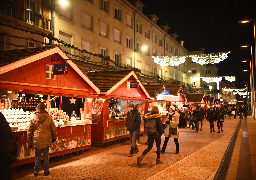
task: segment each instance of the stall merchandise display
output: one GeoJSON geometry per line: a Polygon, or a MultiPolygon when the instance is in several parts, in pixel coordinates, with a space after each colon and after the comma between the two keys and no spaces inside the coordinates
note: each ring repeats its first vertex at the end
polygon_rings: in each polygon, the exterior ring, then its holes
{"type": "Polygon", "coordinates": [[[6,119],[13,131],[18,131],[27,130],[28,126],[32,116],[32,113],[28,111],[24,111],[23,109],[5,109],[1,111],[3,115],[4,115],[6,119]]]}

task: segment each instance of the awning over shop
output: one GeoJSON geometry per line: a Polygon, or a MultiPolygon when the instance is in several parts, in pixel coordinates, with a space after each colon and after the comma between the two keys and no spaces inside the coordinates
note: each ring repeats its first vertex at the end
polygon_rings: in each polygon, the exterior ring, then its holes
{"type": "Polygon", "coordinates": [[[173,102],[183,102],[183,97],[179,96],[167,95],[158,94],[157,99],[158,100],[163,100],[173,102]]]}
{"type": "Polygon", "coordinates": [[[52,95],[61,96],[84,97],[92,96],[100,93],[100,91],[79,68],[69,58],[58,46],[46,46],[44,47],[32,48],[9,50],[0,51],[0,57],[1,61],[0,66],[0,89],[18,92],[34,94],[52,95]],[[46,74],[53,73],[52,71],[47,70],[47,65],[53,66],[55,64],[68,64],[68,74],[56,75],[53,79],[46,78],[46,74]]]}
{"type": "Polygon", "coordinates": [[[87,74],[91,81],[99,88],[101,93],[99,94],[106,96],[116,98],[134,100],[138,100],[149,99],[150,97],[143,85],[142,85],[134,71],[124,70],[120,71],[104,71],[90,72],[87,74]]]}
{"type": "Polygon", "coordinates": [[[203,103],[203,101],[204,93],[187,93],[185,97],[187,103],[203,103]]]}

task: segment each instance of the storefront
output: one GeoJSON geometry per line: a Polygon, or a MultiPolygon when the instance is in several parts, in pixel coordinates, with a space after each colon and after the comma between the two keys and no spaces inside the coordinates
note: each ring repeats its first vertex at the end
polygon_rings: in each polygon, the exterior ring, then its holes
{"type": "Polygon", "coordinates": [[[18,137],[18,161],[10,166],[14,167],[23,164],[34,162],[35,151],[33,148],[29,148],[27,142],[27,128],[32,114],[35,110],[36,105],[42,101],[46,103],[48,112],[52,117],[57,127],[57,140],[50,148],[50,157],[58,156],[91,148],[91,124],[94,119],[88,111],[87,100],[98,96],[100,91],[76,65],[66,55],[58,46],[50,46],[49,47],[31,48],[4,51],[0,51],[1,60],[0,67],[0,80],[1,102],[0,108],[13,130],[16,137],[18,137]],[[67,105],[71,111],[67,112],[63,110],[67,105]],[[56,68],[58,72],[55,72],[56,68]]]}
{"type": "MultiPolygon", "coordinates": [[[[144,114],[145,102],[149,100],[149,95],[142,84],[141,84],[136,75],[133,71],[105,71],[101,72],[92,72],[87,75],[93,83],[100,89],[100,97],[105,99],[100,117],[98,124],[92,124],[92,145],[98,146],[102,146],[111,142],[115,141],[119,141],[124,138],[129,138],[129,133],[126,126],[126,114],[128,110],[127,106],[130,102],[141,105],[141,109],[142,117],[144,114]]],[[[142,118],[141,121],[140,132],[143,133],[144,131],[144,122],[142,118]]]]}

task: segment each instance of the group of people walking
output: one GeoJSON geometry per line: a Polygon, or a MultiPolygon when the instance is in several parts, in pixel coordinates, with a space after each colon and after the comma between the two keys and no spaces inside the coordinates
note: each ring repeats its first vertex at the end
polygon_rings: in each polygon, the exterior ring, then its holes
{"type": "MultiPolygon", "coordinates": [[[[175,154],[179,154],[179,141],[178,143],[179,134],[178,127],[180,114],[176,110],[176,106],[170,106],[167,115],[166,122],[164,125],[162,121],[162,116],[159,112],[158,106],[153,106],[150,112],[145,115],[145,131],[148,135],[148,140],[147,142],[148,146],[143,152],[141,156],[137,157],[137,163],[139,167],[142,161],[145,156],[152,148],[155,140],[157,149],[157,155],[156,164],[160,164],[164,163],[160,159],[160,153],[164,154],[170,137],[174,138],[174,141],[176,145],[176,150],[175,154]],[[160,148],[161,142],[161,137],[164,133],[165,139],[162,149],[160,148]]],[[[139,126],[141,119],[141,115],[139,111],[135,108],[133,103],[128,104],[129,111],[127,114],[127,118],[126,125],[130,135],[131,147],[130,153],[127,157],[131,157],[139,152],[139,150],[136,144],[136,140],[137,130],[139,126]]]]}

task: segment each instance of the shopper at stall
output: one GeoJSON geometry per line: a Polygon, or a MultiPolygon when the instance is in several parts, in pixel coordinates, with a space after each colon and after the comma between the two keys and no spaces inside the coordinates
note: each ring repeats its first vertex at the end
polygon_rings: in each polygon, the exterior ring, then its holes
{"type": "Polygon", "coordinates": [[[55,142],[57,137],[56,128],[56,127],[52,119],[48,114],[46,110],[45,109],[46,107],[44,103],[39,103],[36,109],[36,111],[33,115],[33,119],[31,121],[28,129],[27,142],[30,147],[35,149],[35,162],[34,173],[35,177],[38,176],[38,173],[40,169],[41,159],[41,155],[43,152],[44,168],[44,175],[47,176],[50,174],[49,169],[49,148],[53,142],[55,142]]]}
{"type": "MultiPolygon", "coordinates": [[[[137,131],[137,136],[136,143],[138,147],[140,145],[139,141],[140,135],[140,126],[137,131]]],[[[141,108],[139,104],[136,104],[135,107],[138,111],[141,115],[141,108]]],[[[141,126],[141,121],[140,124],[141,126]]]]}
{"type": "Polygon", "coordinates": [[[0,111],[0,180],[11,180],[12,178],[11,172],[9,167],[13,160],[11,159],[15,158],[17,159],[18,152],[17,147],[16,140],[15,136],[12,134],[11,127],[10,129],[9,124],[6,120],[3,114],[0,111]],[[12,140],[13,136],[15,138],[13,142],[12,143],[13,138],[12,140]],[[14,155],[17,154],[16,156],[14,155]]]}
{"type": "Polygon", "coordinates": [[[178,141],[179,135],[178,127],[179,121],[179,116],[180,116],[178,112],[176,111],[174,106],[170,106],[169,109],[169,111],[167,115],[166,123],[166,127],[164,131],[165,131],[164,133],[165,139],[161,152],[162,153],[164,154],[166,149],[167,144],[170,138],[170,137],[174,138],[174,141],[176,145],[176,150],[175,154],[178,154],[179,152],[179,145],[178,141]]]}
{"type": "Polygon", "coordinates": [[[130,155],[129,153],[128,157],[132,157],[135,152],[136,155],[139,151],[137,145],[136,146],[137,133],[140,126],[141,121],[141,117],[140,114],[136,108],[135,108],[133,103],[130,103],[128,106],[129,112],[128,110],[127,117],[126,125],[127,127],[127,131],[129,131],[129,135],[132,146],[131,145],[130,155]]]}
{"type": "Polygon", "coordinates": [[[146,154],[152,149],[154,141],[156,142],[157,152],[157,157],[156,164],[160,164],[164,163],[160,160],[160,150],[161,140],[161,136],[163,133],[163,129],[162,125],[161,116],[159,113],[158,107],[157,106],[153,106],[151,112],[151,113],[145,115],[146,120],[146,126],[145,124],[146,129],[145,130],[147,134],[148,132],[148,148],[144,150],[144,151],[141,156],[140,155],[137,159],[137,165],[140,166],[141,164],[141,162],[146,154]]]}
{"type": "Polygon", "coordinates": [[[212,105],[211,105],[209,109],[207,111],[207,119],[210,123],[210,127],[211,131],[209,132],[215,132],[214,127],[215,116],[215,112],[212,105]]]}

